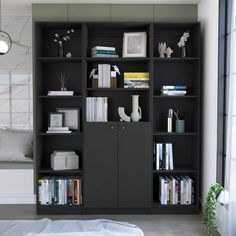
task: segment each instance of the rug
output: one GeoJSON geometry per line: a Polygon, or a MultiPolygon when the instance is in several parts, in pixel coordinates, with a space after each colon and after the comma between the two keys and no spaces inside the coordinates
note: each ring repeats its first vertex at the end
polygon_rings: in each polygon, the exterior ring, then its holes
{"type": "Polygon", "coordinates": [[[3,236],[144,236],[142,230],[135,225],[126,222],[114,221],[105,219],[91,220],[57,220],[53,221],[49,219],[45,218],[46,219],[36,220],[0,220],[0,235],[3,236]]]}

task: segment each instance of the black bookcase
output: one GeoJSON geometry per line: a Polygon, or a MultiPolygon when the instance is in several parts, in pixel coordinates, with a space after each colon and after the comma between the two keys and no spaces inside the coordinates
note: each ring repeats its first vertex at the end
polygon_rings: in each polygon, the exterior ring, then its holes
{"type": "Polygon", "coordinates": [[[115,213],[197,213],[199,209],[200,165],[200,152],[201,84],[200,61],[200,23],[140,23],[70,22],[66,22],[35,22],[34,29],[34,122],[35,137],[36,187],[40,177],[47,176],[80,176],[83,180],[83,206],[65,205],[38,205],[38,191],[37,192],[37,214],[70,214],[115,213]],[[194,179],[194,204],[188,205],[161,205],[159,201],[159,179],[161,175],[169,176],[188,175],[194,179]],[[81,131],[68,134],[50,134],[46,133],[48,126],[48,114],[61,107],[81,108],[81,131]],[[101,63],[108,63],[119,67],[122,75],[117,78],[117,88],[93,88],[89,75],[90,71],[101,63]],[[147,34],[147,58],[122,58],[123,32],[140,32],[144,30],[147,34]],[[55,150],[68,150],[76,150],[80,157],[80,169],[69,171],[53,171],[50,167],[50,154],[55,150]],[[153,170],[153,142],[172,142],[174,150],[174,170],[153,170]],[[86,122],[86,97],[108,96],[108,122],[86,122]],[[150,72],[150,89],[124,89],[123,72],[145,72],[150,72]],[[140,106],[142,110],[142,121],[135,123],[119,122],[118,106],[125,106],[127,114],[131,114],[131,95],[140,94],[140,106]],[[186,133],[167,133],[167,113],[169,108],[177,109],[186,113],[186,133]],[[65,45],[64,51],[73,53],[71,58],[58,58],[58,46],[53,40],[55,32],[59,33],[72,28],[76,30],[70,42],[65,45]],[[65,72],[71,75],[66,89],[75,91],[75,96],[47,96],[48,90],[59,90],[59,83],[55,75],[59,72],[65,72]],[[120,58],[91,58],[91,48],[98,45],[116,47],[120,58]],[[161,96],[161,86],[166,85],[188,85],[188,94],[184,96],[161,96]],[[190,30],[190,37],[186,45],[187,56],[183,58],[180,55],[180,49],[177,44],[181,36],[186,30],[190,30]],[[165,42],[174,50],[171,58],[159,58],[158,49],[158,42],[165,42]]]}

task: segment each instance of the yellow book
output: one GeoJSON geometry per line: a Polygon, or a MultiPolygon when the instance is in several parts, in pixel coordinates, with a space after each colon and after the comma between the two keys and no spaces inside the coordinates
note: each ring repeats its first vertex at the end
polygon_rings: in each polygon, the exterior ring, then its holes
{"type": "Polygon", "coordinates": [[[124,72],[124,78],[149,78],[149,73],[147,72],[124,72]]]}

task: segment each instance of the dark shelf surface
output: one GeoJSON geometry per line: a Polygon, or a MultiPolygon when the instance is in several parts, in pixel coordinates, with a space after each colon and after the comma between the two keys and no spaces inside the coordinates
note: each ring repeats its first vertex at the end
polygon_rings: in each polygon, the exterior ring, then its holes
{"type": "Polygon", "coordinates": [[[115,58],[107,58],[103,57],[105,58],[97,57],[87,57],[86,59],[87,61],[96,62],[104,61],[119,62],[146,62],[150,60],[150,58],[148,57],[137,57],[125,58],[121,57],[115,58]]]}
{"type": "Polygon", "coordinates": [[[38,173],[45,174],[61,174],[76,175],[80,175],[84,172],[80,169],[76,169],[66,170],[53,170],[52,168],[48,167],[45,167],[41,168],[38,172],[38,173]]]}
{"type": "Polygon", "coordinates": [[[82,58],[80,57],[73,57],[69,58],[63,57],[65,58],[53,57],[37,57],[38,62],[39,61],[46,62],[81,62],[82,60],[82,58]]]}
{"type": "Polygon", "coordinates": [[[166,58],[154,57],[154,61],[161,62],[190,62],[197,61],[200,59],[197,57],[176,57],[166,58]]]}
{"type": "Polygon", "coordinates": [[[39,132],[38,135],[43,136],[50,136],[53,135],[51,136],[56,135],[63,135],[74,136],[81,135],[84,133],[80,132],[73,131],[70,133],[53,133],[39,132]]]}
{"type": "Polygon", "coordinates": [[[178,132],[168,132],[159,131],[152,133],[155,135],[170,136],[193,136],[197,135],[197,132],[182,132],[184,133],[178,132]]]}
{"type": "Polygon", "coordinates": [[[88,91],[149,91],[149,88],[87,88],[88,91]]]}
{"type": "Polygon", "coordinates": [[[82,98],[82,95],[78,95],[68,96],[50,96],[44,95],[40,95],[36,97],[39,97],[37,98],[50,99],[55,99],[59,98],[62,99],[60,98],[71,99],[82,98]]]}
{"type": "Polygon", "coordinates": [[[178,169],[170,170],[153,170],[153,173],[158,174],[166,174],[170,173],[177,174],[192,173],[196,173],[197,171],[192,169],[180,168],[176,168],[178,169]]]}
{"type": "Polygon", "coordinates": [[[157,99],[169,99],[173,98],[178,99],[194,99],[199,97],[196,95],[179,95],[175,96],[169,95],[154,95],[153,97],[157,99]]]}

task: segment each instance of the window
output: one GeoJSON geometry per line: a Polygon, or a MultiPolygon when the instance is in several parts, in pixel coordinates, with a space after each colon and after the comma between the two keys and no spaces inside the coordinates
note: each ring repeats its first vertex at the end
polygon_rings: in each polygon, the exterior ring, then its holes
{"type": "Polygon", "coordinates": [[[32,76],[27,72],[22,71],[17,73],[11,72],[9,74],[9,71],[5,73],[1,70],[0,79],[0,127],[26,128],[32,128],[33,124],[33,111],[32,76]]]}

